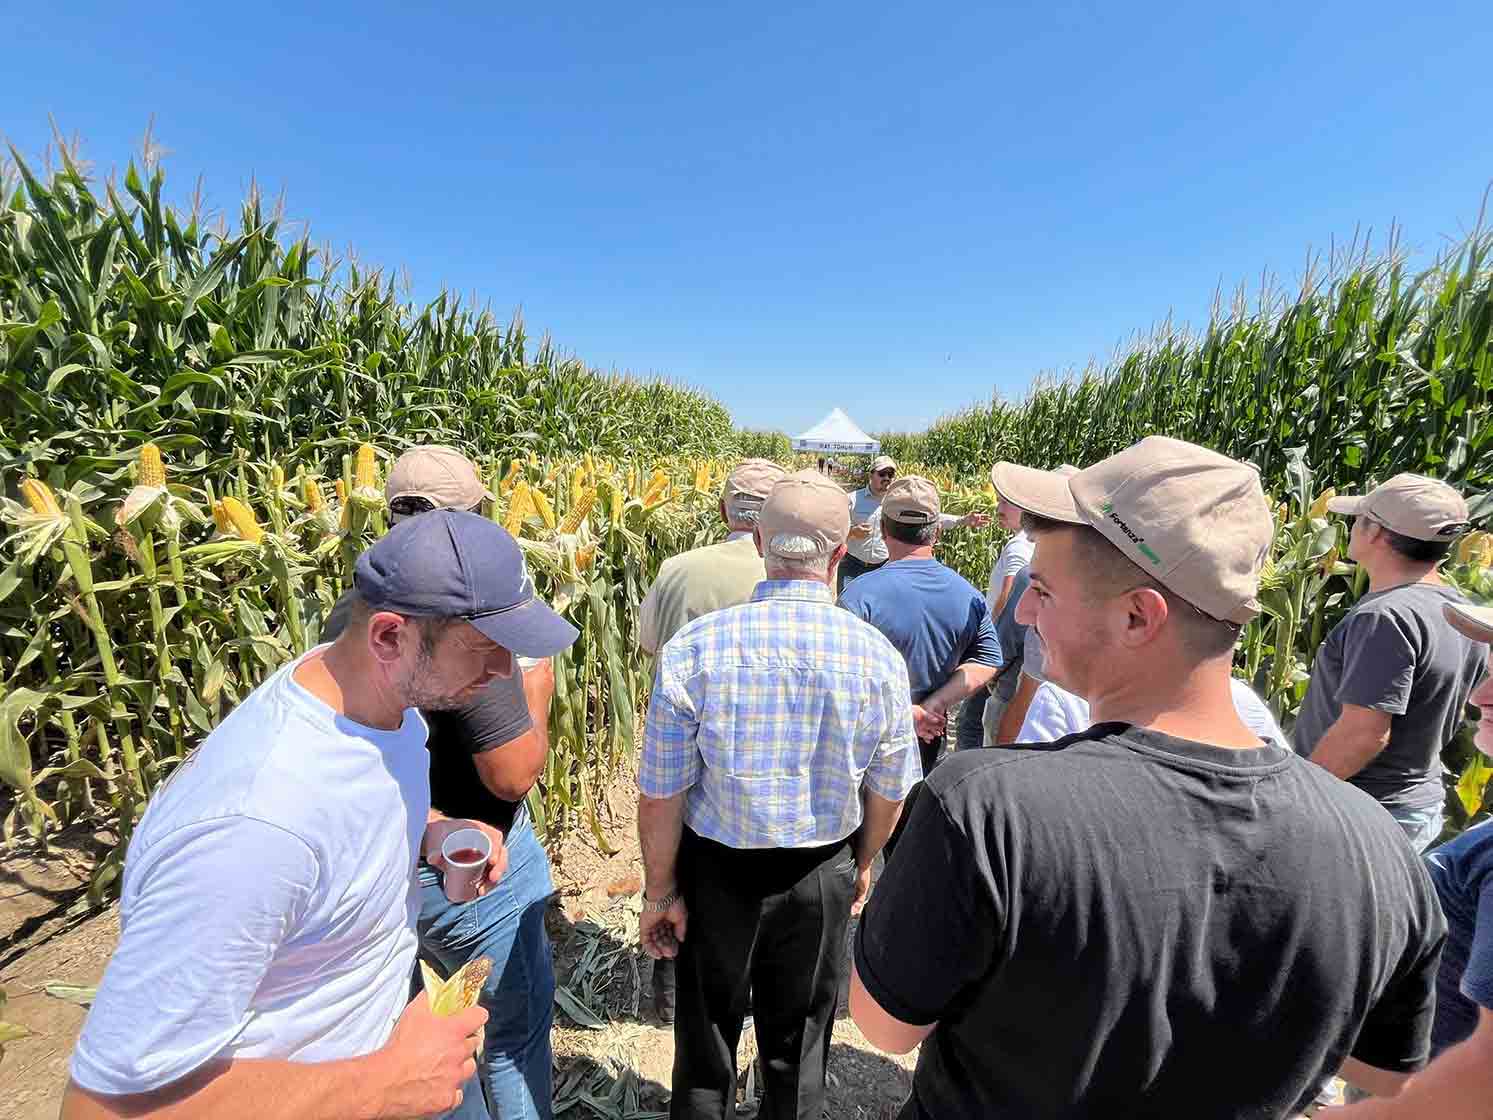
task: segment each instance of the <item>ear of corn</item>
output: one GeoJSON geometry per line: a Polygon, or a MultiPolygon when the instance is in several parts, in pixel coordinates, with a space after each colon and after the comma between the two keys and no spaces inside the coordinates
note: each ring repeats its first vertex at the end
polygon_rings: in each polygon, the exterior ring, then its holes
{"type": "Polygon", "coordinates": [[[49,517],[60,518],[63,514],[55,496],[47,485],[39,479],[28,477],[21,482],[21,492],[29,508],[32,513],[49,517]]]}
{"type": "Polygon", "coordinates": [[[595,505],[597,494],[595,487],[585,487],[574,502],[559,530],[561,534],[572,534],[578,531],[580,527],[587,519],[595,505]]]}
{"type": "Polygon", "coordinates": [[[160,451],[156,445],[148,442],[141,446],[139,454],[139,463],[138,484],[147,487],[163,488],[166,484],[166,475],[160,451]]]}
{"type": "Polygon", "coordinates": [[[354,473],[354,488],[360,490],[372,490],[377,488],[377,482],[375,472],[375,449],[369,444],[365,443],[360,445],[356,454],[354,473]]]}
{"type": "Polygon", "coordinates": [[[556,520],[553,508],[542,487],[531,487],[528,493],[534,509],[547,529],[552,529],[556,528],[556,520]]]}
{"type": "Polygon", "coordinates": [[[303,497],[307,510],[313,514],[319,513],[325,506],[324,498],[316,480],[308,478],[304,480],[303,491],[303,497]]]}
{"type": "Polygon", "coordinates": [[[259,543],[264,534],[252,510],[236,497],[230,496],[221,500],[219,504],[222,508],[223,515],[227,522],[242,539],[251,543],[259,543]]]}

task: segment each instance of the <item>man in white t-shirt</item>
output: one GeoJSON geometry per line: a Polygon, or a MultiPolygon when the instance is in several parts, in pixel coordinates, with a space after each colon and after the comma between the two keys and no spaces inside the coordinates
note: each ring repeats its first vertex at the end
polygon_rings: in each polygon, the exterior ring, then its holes
{"type": "MultiPolygon", "coordinates": [[[[1037,742],[1051,742],[1086,730],[1091,726],[1089,702],[1050,681],[1044,681],[1037,689],[1015,741],[1024,743],[1037,742]]],[[[1284,749],[1290,746],[1273,715],[1262,699],[1243,681],[1233,678],[1229,681],[1234,708],[1241,721],[1260,738],[1284,749]]]]}
{"type": "MultiPolygon", "coordinates": [[[[440,845],[453,830],[476,822],[430,818],[426,726],[417,709],[442,710],[464,704],[495,678],[512,672],[512,655],[547,656],[570,644],[577,632],[536,597],[516,543],[497,524],[470,512],[436,511],[397,525],[357,560],[357,603],[342,635],[278,671],[240,705],[153,797],[129,844],[121,904],[121,936],[73,1055],[61,1120],[157,1117],[244,1120],[343,1120],[432,1116],[456,1107],[475,1072],[473,1037],[487,1017],[481,1007],[438,1020],[422,995],[405,1006],[416,952],[417,856],[441,867],[440,845]]],[[[495,847],[487,884],[502,874],[502,848],[495,847]]]]}
{"type": "MultiPolygon", "coordinates": [[[[1003,669],[991,684],[983,702],[975,698],[965,705],[969,712],[968,731],[961,716],[960,749],[999,742],[998,729],[1002,715],[1024,682],[1022,676],[1024,627],[1015,624],[1013,594],[1024,571],[1031,561],[1035,543],[1022,526],[1022,509],[1001,492],[998,480],[1005,464],[998,463],[991,469],[991,481],[998,495],[997,520],[1012,535],[1000,550],[992,567],[987,593],[992,618],[998,619],[998,632],[1002,631],[1003,669]],[[1007,620],[1003,628],[999,624],[1001,619],[1007,620]]],[[[1063,463],[1054,473],[1066,477],[1077,473],[1077,467],[1063,463]]]]}

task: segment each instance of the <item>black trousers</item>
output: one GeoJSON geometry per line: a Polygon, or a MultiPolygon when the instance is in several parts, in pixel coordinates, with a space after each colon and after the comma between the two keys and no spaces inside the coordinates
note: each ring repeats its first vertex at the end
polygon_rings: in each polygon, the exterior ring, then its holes
{"type": "MultiPolygon", "coordinates": [[[[884,860],[890,860],[911,815],[913,806],[923,787],[924,782],[919,780],[909,791],[903,802],[900,815],[897,822],[882,849],[884,860]]],[[[941,760],[947,736],[942,735],[932,740],[919,740],[919,746],[923,776],[926,778],[941,760]]]]}
{"type": "Polygon", "coordinates": [[[848,552],[842,559],[838,570],[837,585],[837,594],[843,593],[846,585],[849,581],[867,572],[875,570],[886,564],[886,560],[875,564],[866,564],[848,552]]]}
{"type": "Polygon", "coordinates": [[[735,1114],[736,1054],[749,992],[765,1088],[760,1120],[821,1120],[830,1044],[839,988],[846,971],[845,939],[855,880],[855,863],[849,840],[813,849],[736,850],[684,831],[680,849],[679,882],[690,920],[677,960],[676,1050],[670,1111],[671,1120],[722,1120],[735,1114]]]}

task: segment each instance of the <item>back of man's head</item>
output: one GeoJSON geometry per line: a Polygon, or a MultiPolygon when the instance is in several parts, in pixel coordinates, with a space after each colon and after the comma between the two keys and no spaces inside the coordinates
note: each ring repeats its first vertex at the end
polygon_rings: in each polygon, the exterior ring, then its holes
{"type": "Polygon", "coordinates": [[[843,551],[849,528],[849,510],[844,491],[836,484],[812,470],[803,470],[787,476],[776,484],[762,507],[755,530],[769,578],[797,578],[825,581],[843,551]]]}
{"type": "Polygon", "coordinates": [[[775,485],[788,475],[786,470],[772,461],[758,458],[743,460],[728,475],[722,490],[721,501],[723,516],[732,531],[750,531],[757,521],[763,504],[775,485]]]}
{"type": "Polygon", "coordinates": [[[385,486],[385,499],[393,522],[421,513],[439,509],[477,511],[484,500],[492,500],[492,496],[482,482],[476,466],[458,450],[449,446],[432,444],[412,447],[399,456],[391,468],[385,486]]]}
{"type": "Polygon", "coordinates": [[[939,534],[941,503],[936,486],[923,476],[909,475],[897,479],[888,487],[881,506],[882,531],[890,559],[896,560],[936,545],[939,534]]]}

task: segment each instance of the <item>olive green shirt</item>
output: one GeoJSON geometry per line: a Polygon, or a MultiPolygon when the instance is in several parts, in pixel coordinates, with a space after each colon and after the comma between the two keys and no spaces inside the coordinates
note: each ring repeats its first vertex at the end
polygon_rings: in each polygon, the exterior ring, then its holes
{"type": "Polygon", "coordinates": [[[766,578],[764,565],[751,534],[743,533],[716,544],[689,551],[667,559],[642,603],[640,613],[639,645],[648,653],[656,654],[684,624],[707,613],[749,601],[757,584],[766,578]]]}

